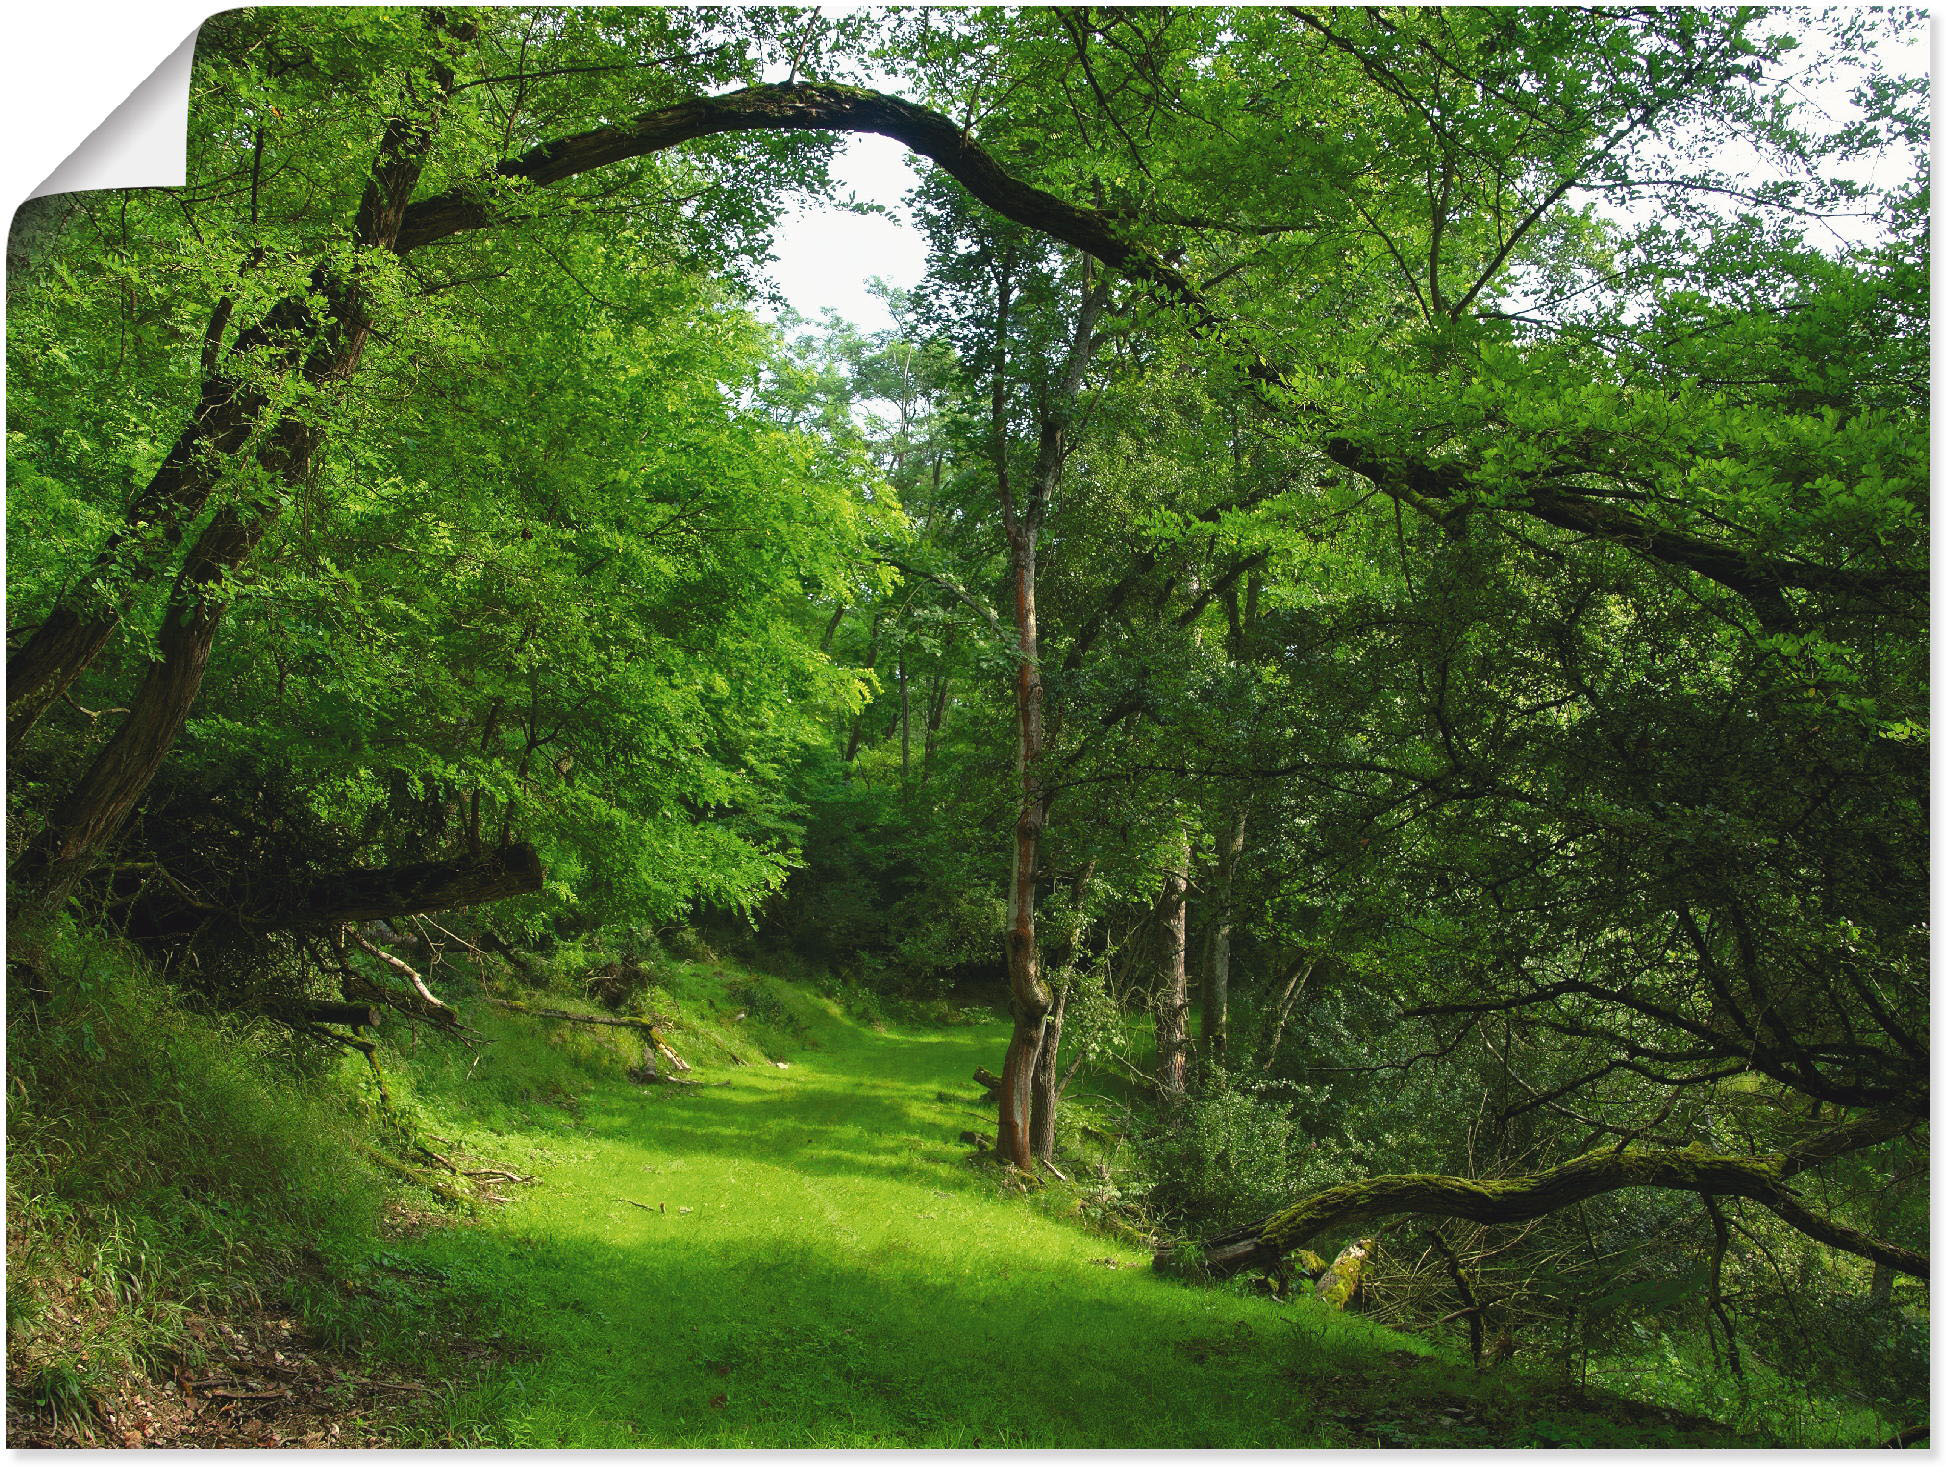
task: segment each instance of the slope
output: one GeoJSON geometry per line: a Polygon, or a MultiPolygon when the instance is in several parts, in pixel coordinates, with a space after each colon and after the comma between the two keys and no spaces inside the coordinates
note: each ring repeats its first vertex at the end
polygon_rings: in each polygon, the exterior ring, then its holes
{"type": "Polygon", "coordinates": [[[867,1028],[830,1010],[794,1057],[711,1070],[700,1087],[603,1084],[580,1096],[570,1127],[518,1129],[492,1147],[530,1162],[542,1180],[480,1228],[433,1232],[400,1249],[392,1269],[498,1301],[506,1335],[525,1351],[442,1402],[437,1424],[400,1428],[400,1439],[528,1447],[608,1447],[1629,1445],[1718,1443],[1723,1430],[1620,1402],[1541,1396],[1525,1382],[1483,1379],[1431,1355],[1422,1343],[1305,1301],[1289,1305],[1157,1279],[1145,1256],[1036,1209],[989,1170],[974,1168],[957,1134],[973,1121],[966,1078],[1005,1046],[1001,1027],[867,1028]]]}

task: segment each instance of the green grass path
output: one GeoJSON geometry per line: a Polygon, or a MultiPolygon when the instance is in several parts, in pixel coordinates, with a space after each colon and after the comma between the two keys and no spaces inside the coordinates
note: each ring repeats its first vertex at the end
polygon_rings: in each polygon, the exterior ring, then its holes
{"type": "Polygon", "coordinates": [[[1337,1438],[1313,1424],[1312,1403],[1335,1366],[1364,1371],[1383,1348],[1408,1342],[1357,1320],[1173,1284],[1150,1274],[1144,1254],[1043,1214],[969,1166],[957,1133],[980,1120],[970,1101],[972,1067],[998,1061],[1005,1039],[996,1027],[877,1032],[835,1020],[818,1049],[801,1052],[789,1066],[704,1070],[710,1087],[608,1087],[583,1098],[579,1130],[511,1139],[543,1176],[485,1229],[432,1234],[410,1252],[423,1268],[501,1297],[514,1335],[532,1349],[450,1404],[451,1434],[499,1446],[1159,1446],[1312,1444],[1337,1438]]]}
{"type": "Polygon", "coordinates": [[[826,1008],[816,1042],[778,1066],[699,1068],[704,1087],[600,1085],[579,1100],[576,1124],[548,1123],[492,1147],[530,1163],[542,1179],[484,1222],[427,1234],[390,1256],[391,1270],[439,1279],[467,1299],[493,1301],[511,1354],[439,1404],[443,1422],[399,1428],[403,1440],[509,1447],[1103,1447],[1697,1445],[1694,1432],[1503,1377],[1483,1378],[1353,1314],[1166,1281],[1149,1271],[1146,1251],[1114,1242],[1004,1190],[994,1172],[971,1167],[959,1131],[988,1121],[969,1074],[1003,1055],[1000,1027],[868,1030],[826,1008]]]}

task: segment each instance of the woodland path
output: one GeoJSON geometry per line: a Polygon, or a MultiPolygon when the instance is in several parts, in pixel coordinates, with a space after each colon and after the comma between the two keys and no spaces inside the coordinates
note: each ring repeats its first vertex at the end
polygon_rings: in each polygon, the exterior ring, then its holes
{"type": "Polygon", "coordinates": [[[524,1350],[449,1404],[454,1438],[488,1445],[800,1447],[1506,1445],[1507,1419],[1523,1413],[1469,1373],[1424,1357],[1413,1341],[1346,1314],[1182,1285],[1153,1275],[1146,1253],[1035,1209],[971,1165],[958,1132],[981,1122],[969,1073],[1004,1051],[1002,1027],[877,1031],[835,1020],[819,1046],[777,1066],[705,1070],[703,1087],[612,1086],[582,1099],[577,1129],[507,1139],[542,1175],[481,1232],[432,1233],[410,1255],[453,1282],[471,1278],[502,1301],[524,1350]]]}
{"type": "MultiPolygon", "coordinates": [[[[535,1357],[514,1360],[453,1406],[456,1433],[522,1446],[925,1446],[1314,1444],[1321,1439],[1292,1380],[1330,1349],[1277,1306],[1155,1279],[1145,1253],[1035,1211],[968,1164],[958,1133],[981,1122],[969,1073],[1005,1050],[1000,1027],[878,1032],[841,1022],[789,1064],[703,1071],[704,1087],[614,1087],[583,1098],[578,1130],[508,1140],[542,1176],[496,1217],[485,1244],[474,1233],[432,1234],[412,1255],[452,1278],[488,1273],[535,1357]]],[[[1323,1331],[1368,1355],[1391,1336],[1349,1320],[1323,1331]]]]}

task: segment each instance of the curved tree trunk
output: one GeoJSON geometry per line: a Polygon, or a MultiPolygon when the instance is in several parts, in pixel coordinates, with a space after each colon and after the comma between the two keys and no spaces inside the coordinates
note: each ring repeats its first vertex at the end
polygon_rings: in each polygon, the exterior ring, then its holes
{"type": "Polygon", "coordinates": [[[100,749],[83,777],[56,807],[16,863],[11,877],[16,918],[32,926],[58,911],[147,790],[197,697],[225,606],[216,590],[224,576],[246,558],[272,522],[269,513],[246,517],[227,509],[205,530],[177,582],[158,640],[158,657],[152,661],[116,734],[100,749]]]}
{"type": "MultiPolygon", "coordinates": [[[[995,213],[1080,250],[1185,310],[1193,332],[1232,348],[1251,381],[1290,390],[1290,379],[1252,344],[1243,325],[1225,318],[1194,283],[1152,251],[1128,238],[1117,221],[1099,211],[1069,203],[1015,176],[975,142],[963,124],[897,97],[850,86],[792,83],[761,85],[663,107],[621,124],[606,124],[546,142],[496,165],[497,176],[542,186],[708,136],[745,131],[868,132],[891,138],[939,166],[995,213]]],[[[1527,477],[1517,509],[1525,515],[1704,577],[1744,597],[1765,618],[1778,616],[1783,589],[1922,590],[1924,578],[1906,570],[1851,569],[1753,557],[1742,550],[1657,524],[1627,508],[1577,492],[1574,473],[1544,468],[1527,477]]],[[[1349,437],[1325,412],[1300,400],[1278,405],[1317,433],[1320,451],[1404,506],[1436,519],[1471,488],[1465,467],[1432,466],[1403,446],[1374,447],[1349,437]]],[[[495,193],[468,183],[414,204],[400,238],[401,251],[495,223],[495,193]]]]}
{"type": "MultiPolygon", "coordinates": [[[[753,87],[711,98],[697,98],[642,114],[625,125],[607,124],[549,141],[494,166],[496,178],[542,186],[717,134],[751,131],[869,132],[892,138],[938,165],[996,213],[1072,246],[1187,309],[1195,331],[1241,346],[1251,379],[1281,385],[1285,376],[1245,342],[1236,325],[1221,318],[1195,285],[1149,250],[1127,239],[1108,215],[1070,204],[1013,176],[971,139],[966,128],[934,111],[867,89],[794,83],[753,87]]],[[[1640,555],[1688,569],[1746,597],[1766,620],[1783,618],[1780,589],[1918,589],[1924,579],[1901,570],[1856,570],[1754,560],[1740,551],[1652,524],[1628,510],[1547,485],[1536,475],[1521,510],[1561,528],[1629,547],[1640,555]]],[[[9,664],[10,727],[23,732],[95,657],[120,619],[120,604],[90,611],[63,602],[9,664]]],[[[1434,516],[1466,490],[1465,471],[1383,456],[1320,423],[1323,452],[1404,504],[1434,516]]],[[[381,245],[401,253],[496,222],[495,192],[470,181],[413,204],[381,245]]],[[[170,493],[163,471],[148,496],[161,511],[163,537],[174,537],[210,492],[207,481],[187,485],[179,498],[170,493]]],[[[164,463],[200,461],[224,444],[223,433],[192,427],[164,463]]],[[[429,10],[432,23],[457,37],[471,27],[429,10]]],[[[112,567],[118,548],[110,546],[96,568],[112,567]]],[[[400,203],[401,208],[418,171],[415,159],[400,203]]],[[[155,559],[144,559],[143,575],[154,575],[155,559]]]]}
{"type": "Polygon", "coordinates": [[[1862,1117],[1786,1152],[1762,1156],[1729,1156],[1693,1146],[1682,1148],[1604,1148],[1527,1176],[1487,1181],[1440,1175],[1398,1175],[1349,1182],[1309,1196],[1242,1233],[1226,1235],[1225,1270],[1272,1264],[1316,1236],[1391,1215],[1426,1215],[1497,1224],[1528,1220],[1615,1190],[1650,1187],[1748,1199],[1759,1203],[1814,1240],[1922,1279],[1930,1276],[1927,1256],[1877,1239],[1810,1211],[1787,1185],[1787,1177],[1842,1154],[1895,1137],[1920,1122],[1910,1114],[1884,1113],[1862,1117]]]}

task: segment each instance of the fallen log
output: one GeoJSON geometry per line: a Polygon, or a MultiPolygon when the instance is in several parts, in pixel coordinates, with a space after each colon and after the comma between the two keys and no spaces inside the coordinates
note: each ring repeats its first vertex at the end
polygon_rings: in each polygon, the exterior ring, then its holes
{"type": "Polygon", "coordinates": [[[1374,1244],[1370,1237],[1354,1241],[1342,1250],[1316,1282],[1316,1296],[1330,1307],[1343,1309],[1356,1296],[1361,1285],[1363,1272],[1374,1244]]]}
{"type": "Polygon", "coordinates": [[[1002,1087],[1002,1080],[983,1066],[974,1068],[972,1075],[974,1081],[997,1096],[1002,1087]]]}
{"type": "MultiPolygon", "coordinates": [[[[1607,1147],[1530,1175],[1493,1181],[1439,1175],[1398,1175],[1349,1182],[1315,1193],[1260,1222],[1215,1239],[1204,1252],[1205,1265],[1218,1277],[1252,1266],[1269,1268],[1307,1241],[1329,1232],[1390,1216],[1421,1215],[1499,1224],[1529,1220],[1614,1190],[1647,1187],[1753,1200],[1816,1241],[1923,1279],[1930,1277],[1926,1255],[1882,1241],[1811,1211],[1787,1184],[1787,1177],[1846,1153],[1895,1137],[1922,1121],[1919,1116],[1888,1111],[1849,1122],[1785,1151],[1763,1156],[1729,1156],[1694,1145],[1680,1148],[1607,1147]]],[[[1156,1269],[1167,1272],[1178,1264],[1158,1254],[1156,1269]]]]}
{"type": "Polygon", "coordinates": [[[260,921],[267,929],[296,929],[475,906],[540,890],[545,873],[535,848],[517,842],[480,855],[390,867],[352,870],[309,882],[294,902],[260,921]]]}
{"type": "Polygon", "coordinates": [[[1195,1274],[1198,1269],[1212,1277],[1227,1278],[1253,1268],[1269,1273],[1280,1279],[1284,1276],[1285,1253],[1265,1242],[1254,1225],[1235,1230],[1186,1249],[1168,1244],[1156,1252],[1153,1265],[1156,1271],[1172,1275],[1195,1274]]]}
{"type": "Polygon", "coordinates": [[[300,1014],[304,1022],[334,1026],[343,1026],[355,1029],[372,1029],[378,1027],[380,1014],[377,1007],[365,1004],[349,1003],[316,1002],[304,1004],[300,1014]]]}

